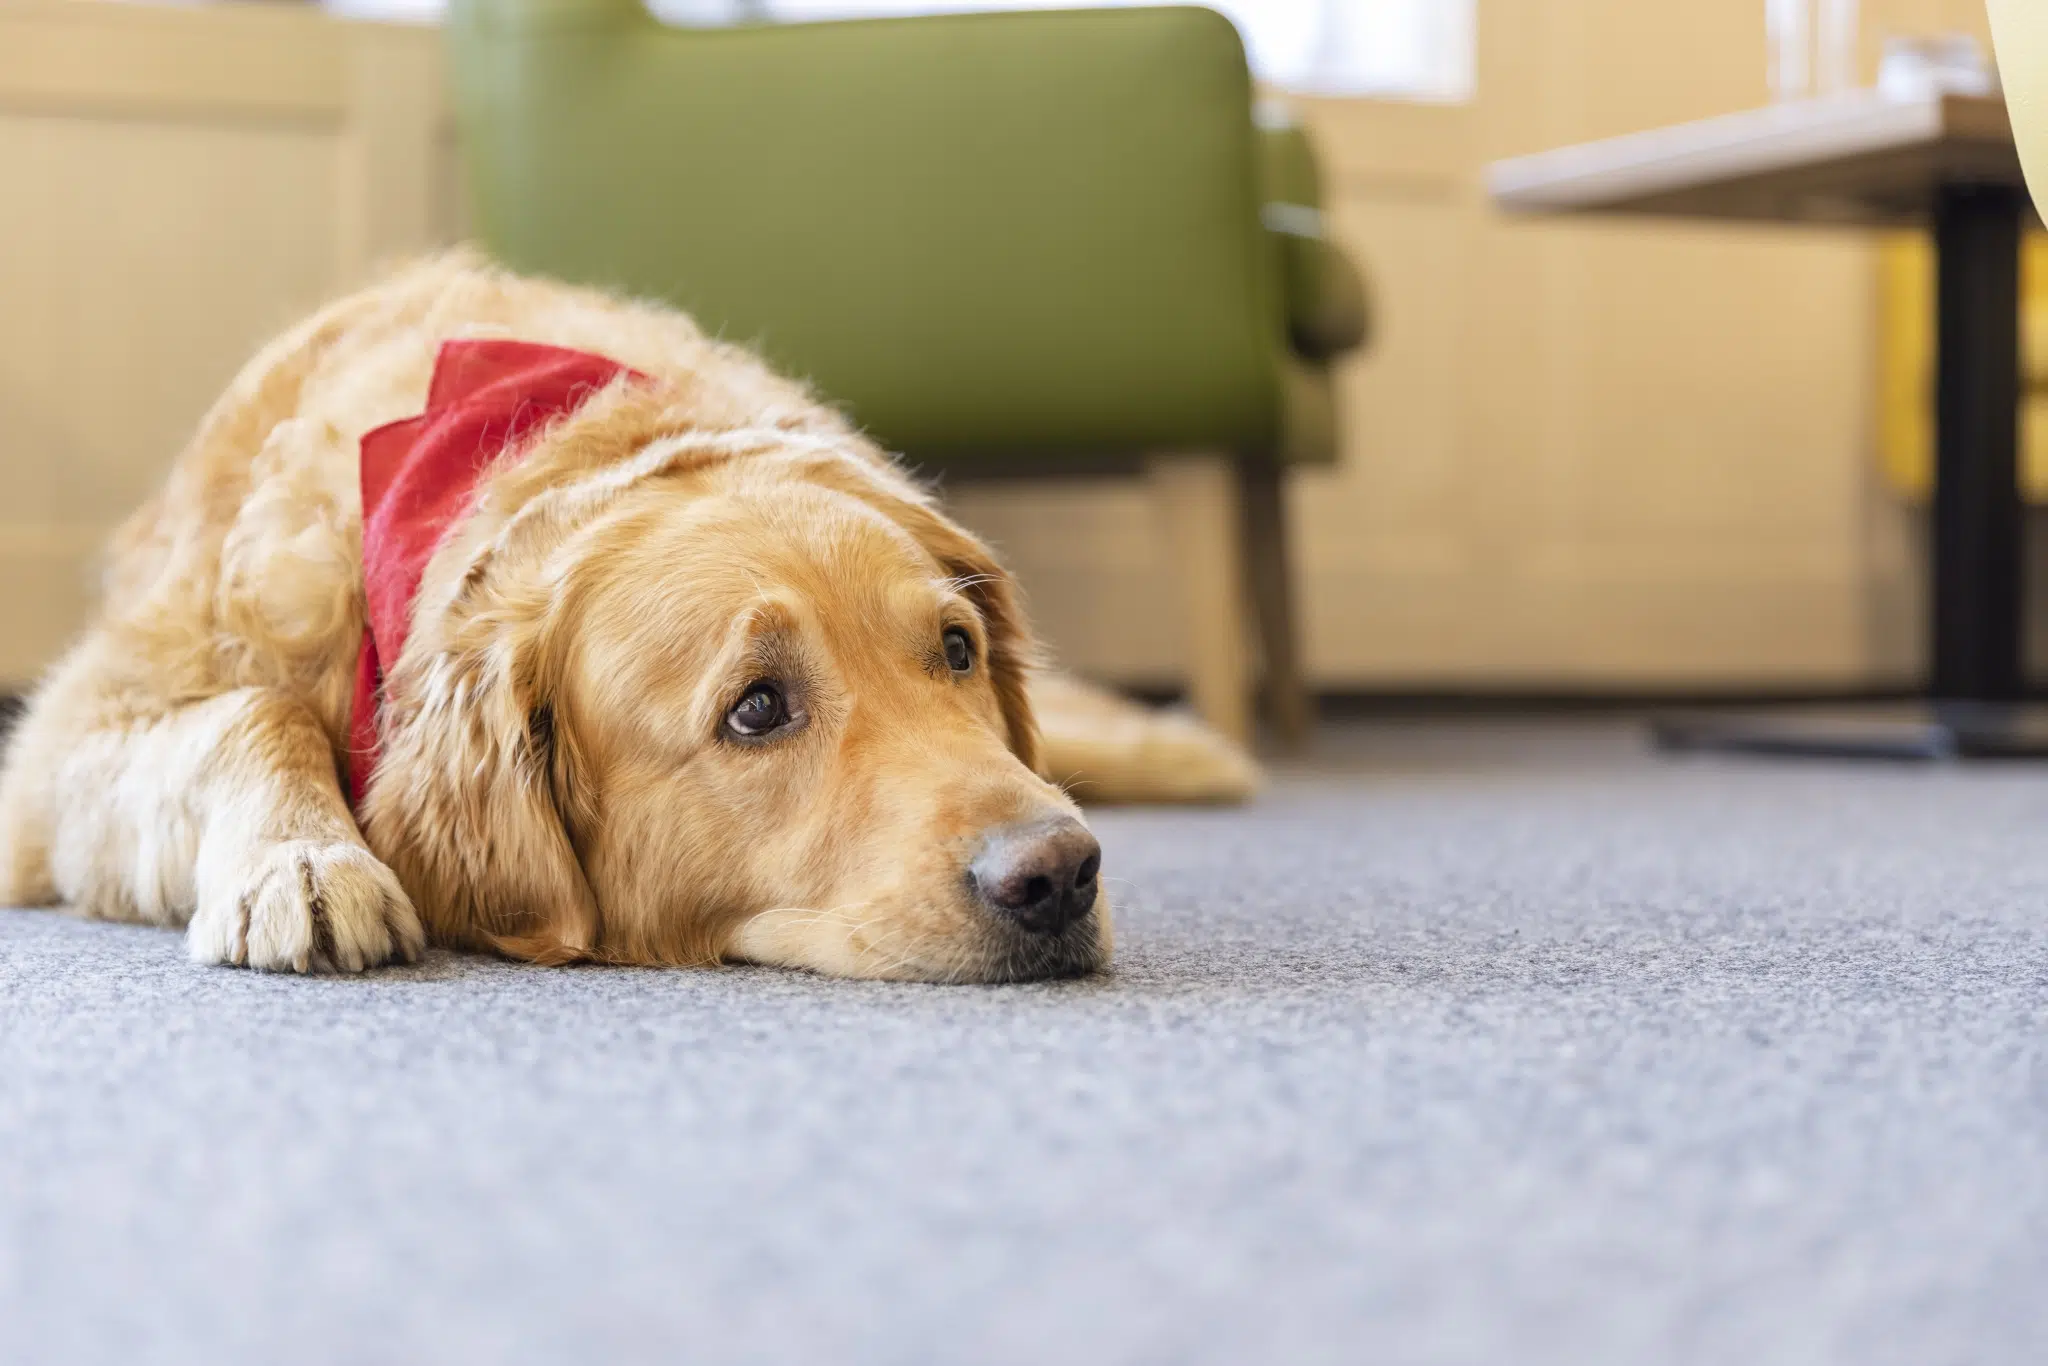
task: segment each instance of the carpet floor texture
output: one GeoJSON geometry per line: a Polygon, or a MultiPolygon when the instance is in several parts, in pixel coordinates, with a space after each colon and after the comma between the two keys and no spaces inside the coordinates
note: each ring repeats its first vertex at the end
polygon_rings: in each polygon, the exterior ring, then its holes
{"type": "Polygon", "coordinates": [[[173,933],[0,910],[0,1362],[1087,1362],[2028,1363],[2048,1360],[2048,769],[1861,766],[1653,758],[1623,728],[1345,727],[1246,810],[1098,812],[1120,923],[1115,973],[1089,981],[995,988],[853,984],[773,971],[543,970],[450,955],[356,979],[299,979],[189,966],[173,933]]]}

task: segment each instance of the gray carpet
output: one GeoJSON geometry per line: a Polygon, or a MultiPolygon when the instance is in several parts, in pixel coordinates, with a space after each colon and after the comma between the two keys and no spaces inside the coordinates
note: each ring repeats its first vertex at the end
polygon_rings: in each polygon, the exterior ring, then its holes
{"type": "Polygon", "coordinates": [[[1123,904],[1118,972],[1103,981],[992,989],[851,985],[771,972],[544,971],[447,956],[362,980],[294,980],[188,967],[172,934],[0,911],[0,1358],[10,1362],[1690,1362],[2021,1363],[2048,1360],[2048,768],[1925,770],[1649,759],[1613,729],[1350,729],[1246,812],[1109,812],[1098,819],[1123,904]]]}

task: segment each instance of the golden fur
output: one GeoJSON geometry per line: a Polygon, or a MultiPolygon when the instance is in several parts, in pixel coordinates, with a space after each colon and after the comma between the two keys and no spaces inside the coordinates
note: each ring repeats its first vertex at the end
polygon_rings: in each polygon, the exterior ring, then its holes
{"type": "Polygon", "coordinates": [[[185,926],[193,958],[270,968],[359,970],[439,943],[549,962],[702,963],[734,958],[864,976],[983,980],[1090,971],[1111,951],[1108,901],[1055,935],[1023,935],[972,904],[962,869],[984,830],[1076,809],[1041,773],[1096,772],[1113,793],[1143,795],[1131,770],[1164,772],[1166,795],[1230,796],[1253,778],[1244,760],[1202,733],[1102,725],[1120,705],[1056,680],[1039,685],[1079,723],[1063,752],[1042,757],[1030,694],[1033,647],[1012,583],[987,550],[835,412],[672,311],[506,274],[454,253],[330,306],[263,349],[209,412],[163,489],[114,538],[100,617],[30,700],[0,775],[0,904],[67,902],[85,915],[185,926]],[[361,812],[351,814],[340,785],[363,614],[357,452],[364,431],[419,411],[438,343],[453,336],[504,336],[596,351],[653,376],[652,384],[615,383],[485,474],[471,510],[431,558],[401,658],[388,662],[382,758],[361,812]],[[791,680],[804,723],[773,744],[736,744],[719,726],[736,695],[763,674],[791,680]],[[935,643],[954,624],[972,634],[978,667],[953,675],[935,643]]]}

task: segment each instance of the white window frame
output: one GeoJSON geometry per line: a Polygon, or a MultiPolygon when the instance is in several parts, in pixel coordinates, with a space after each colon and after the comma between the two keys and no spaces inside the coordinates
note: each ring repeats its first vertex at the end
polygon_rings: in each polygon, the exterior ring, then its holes
{"type": "MultiPolygon", "coordinates": [[[[1254,72],[1272,87],[1307,94],[1450,102],[1468,101],[1473,95],[1476,40],[1476,0],[1206,0],[1232,20],[1243,37],[1254,72]]],[[[1074,0],[650,0],[650,7],[664,19],[678,24],[715,25],[762,19],[789,21],[978,10],[1072,8],[1074,0]]],[[[334,12],[389,21],[434,22],[444,0],[323,0],[334,12]]],[[[1101,4],[1121,6],[1157,0],[1096,0],[1101,4]]]]}

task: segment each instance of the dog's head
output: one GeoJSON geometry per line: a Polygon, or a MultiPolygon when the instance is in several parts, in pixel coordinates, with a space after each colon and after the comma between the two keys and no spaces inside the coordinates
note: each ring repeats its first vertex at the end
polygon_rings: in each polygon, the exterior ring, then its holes
{"type": "Polygon", "coordinates": [[[1025,687],[1033,649],[1012,582],[983,545],[939,514],[915,487],[844,434],[763,431],[670,435],[657,399],[624,390],[601,397],[484,485],[476,511],[429,566],[406,650],[387,683],[384,753],[365,805],[365,828],[441,936],[537,959],[671,963],[744,960],[876,978],[1003,980],[1087,972],[1106,962],[1111,936],[1096,847],[1070,798],[1035,773],[1037,735],[1025,687]]]}

